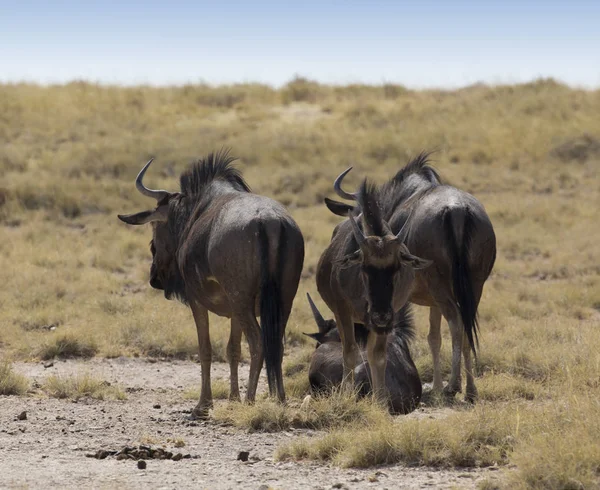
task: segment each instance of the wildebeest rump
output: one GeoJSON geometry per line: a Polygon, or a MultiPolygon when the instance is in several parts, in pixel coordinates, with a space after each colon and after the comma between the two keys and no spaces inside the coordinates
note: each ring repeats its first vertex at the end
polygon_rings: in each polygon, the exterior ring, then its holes
{"type": "Polygon", "coordinates": [[[137,225],[149,222],[153,223],[151,286],[163,290],[166,298],[176,297],[191,307],[197,328],[202,376],[202,385],[200,399],[194,411],[195,415],[204,415],[212,404],[210,377],[211,351],[208,323],[208,311],[231,318],[231,330],[227,350],[231,373],[230,382],[230,399],[239,399],[238,366],[241,355],[242,331],[247,338],[251,355],[247,400],[253,402],[264,357],[271,396],[276,394],[282,402],[285,398],[281,367],[283,351],[283,335],[297,290],[304,259],[304,240],[297,225],[281,204],[269,198],[252,193],[238,170],[230,165],[235,160],[225,152],[218,152],[196,162],[180,176],[180,192],[155,191],[146,188],[141,181],[152,160],[141,170],[136,180],[137,190],[157,200],[156,209],[119,217],[125,223],[137,225]],[[260,326],[255,319],[260,315],[260,326]]]}
{"type": "MultiPolygon", "coordinates": [[[[430,307],[430,328],[428,340],[432,354],[434,369],[433,390],[442,391],[442,384],[440,362],[441,334],[440,327],[442,314],[450,325],[452,344],[452,369],[449,383],[445,390],[446,394],[453,395],[461,390],[461,352],[464,357],[466,374],[466,399],[473,402],[477,396],[470,357],[471,349],[475,354],[478,328],[477,311],[484,284],[492,270],[496,255],[496,239],[492,224],[481,203],[473,196],[452,186],[443,184],[438,174],[428,163],[428,154],[422,153],[382,186],[379,195],[382,215],[389,224],[393,233],[402,228],[406,246],[414,253],[433,262],[431,267],[417,271],[410,295],[410,302],[430,307]]],[[[355,207],[326,198],[326,204],[331,211],[341,216],[353,211],[355,207]]],[[[352,194],[341,197],[353,198],[352,194]]]]}
{"type": "MultiPolygon", "coordinates": [[[[411,305],[407,303],[394,316],[392,331],[387,336],[387,364],[385,376],[385,385],[389,396],[388,403],[390,411],[395,414],[404,414],[413,411],[421,401],[422,387],[420,379],[410,353],[409,344],[414,335],[414,327],[411,309],[411,305]]],[[[309,382],[313,393],[325,393],[342,384],[343,376],[343,360],[341,339],[334,319],[325,320],[308,294],[307,295],[318,329],[318,333],[306,334],[317,341],[317,346],[312,355],[309,370],[309,382]]],[[[355,386],[362,397],[372,393],[370,370],[368,362],[365,358],[368,334],[368,330],[362,324],[354,323],[355,338],[359,347],[360,360],[355,370],[355,386]]]]}
{"type": "Polygon", "coordinates": [[[334,314],[342,345],[344,376],[349,378],[357,364],[359,351],[355,338],[354,323],[361,323],[368,329],[367,354],[372,377],[373,391],[378,398],[386,397],[384,380],[387,360],[387,334],[392,329],[394,312],[399,311],[408,299],[414,277],[414,270],[427,267],[430,262],[412,255],[405,244],[403,232],[393,233],[382,212],[380,204],[380,189],[365,180],[357,193],[349,194],[341,189],[341,182],[349,169],[336,178],[334,189],[343,197],[349,196],[358,202],[356,209],[349,207],[349,219],[336,226],[330,243],[321,256],[317,268],[316,278],[318,291],[325,302],[334,314]]]}

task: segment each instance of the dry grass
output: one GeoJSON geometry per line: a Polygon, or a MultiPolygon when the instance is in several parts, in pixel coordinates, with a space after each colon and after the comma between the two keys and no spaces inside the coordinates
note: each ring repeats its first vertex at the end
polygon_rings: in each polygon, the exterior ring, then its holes
{"type": "Polygon", "coordinates": [[[313,398],[306,407],[295,401],[284,406],[269,399],[258,401],[252,405],[233,403],[215,406],[213,416],[215,420],[254,432],[272,432],[286,430],[292,428],[305,428],[319,430],[329,430],[348,425],[372,425],[382,420],[386,420],[390,418],[386,411],[370,400],[366,399],[357,400],[356,394],[336,391],[331,397],[313,398]]]}
{"type": "Polygon", "coordinates": [[[24,376],[14,372],[10,363],[5,361],[0,364],[0,395],[8,396],[9,395],[22,395],[26,393],[29,388],[29,382],[24,376]]]}
{"type": "MultiPolygon", "coordinates": [[[[304,294],[309,291],[322,308],[313,280],[317,261],[340,218],[329,213],[321,203],[338,173],[351,163],[356,168],[348,178],[349,188],[366,175],[381,183],[421,149],[436,149],[433,162],[443,178],[480,198],[492,219],[498,238],[498,260],[484,291],[480,309],[481,343],[478,384],[482,401],[474,412],[455,409],[451,422],[401,420],[398,426],[425,439],[414,450],[418,464],[486,464],[495,459],[516,464],[512,487],[561,488],[596,485],[593,446],[600,436],[590,417],[598,410],[586,397],[600,388],[600,249],[598,168],[600,163],[600,91],[575,90],[547,79],[516,86],[476,86],[454,91],[412,91],[393,85],[332,87],[298,79],[279,90],[257,85],[118,88],[79,83],[44,88],[24,84],[0,85],[0,225],[3,235],[0,247],[2,326],[0,330],[0,355],[20,359],[99,355],[104,356],[132,355],[187,358],[197,355],[196,334],[189,310],[148,287],[150,227],[129,227],[116,220],[116,213],[138,211],[152,205],[134,190],[134,176],[150,155],[158,158],[148,177],[149,186],[177,189],[177,177],[190,160],[226,145],[242,158],[238,165],[255,191],[283,201],[299,224],[306,239],[305,269],[286,335],[286,384],[291,405],[285,409],[261,402],[250,408],[235,404],[215,411],[236,425],[264,430],[272,416],[274,428],[294,426],[301,400],[307,391],[306,366],[313,344],[301,333],[316,331],[304,294]],[[517,407],[527,429],[506,447],[502,439],[513,429],[517,407]],[[467,436],[468,423],[481,427],[463,456],[455,441],[467,436]],[[569,422],[553,415],[549,408],[560,406],[579,414],[569,422]],[[536,414],[540,423],[527,426],[527,412],[536,414]],[[554,434],[547,443],[544,434],[554,434]]],[[[363,458],[346,452],[353,436],[336,429],[322,448],[341,447],[326,458],[345,465],[387,459],[406,461],[409,444],[403,437],[390,454],[378,451],[378,435],[369,444],[374,455],[363,458]]],[[[417,335],[411,350],[424,382],[431,381],[431,361],[427,344],[427,312],[421,308],[416,311],[417,335]]],[[[210,315],[215,360],[224,360],[229,328],[227,320],[210,315]]],[[[449,372],[449,334],[443,326],[443,368],[449,372]]],[[[304,457],[322,457],[308,447],[304,457]]],[[[351,423],[347,433],[357,435],[351,423]]]]}
{"type": "Polygon", "coordinates": [[[53,398],[78,400],[82,398],[89,398],[99,400],[109,399],[118,400],[125,400],[127,395],[118,387],[106,381],[98,379],[89,374],[80,374],[72,376],[50,376],[42,383],[42,390],[49,396],[53,398]]]}

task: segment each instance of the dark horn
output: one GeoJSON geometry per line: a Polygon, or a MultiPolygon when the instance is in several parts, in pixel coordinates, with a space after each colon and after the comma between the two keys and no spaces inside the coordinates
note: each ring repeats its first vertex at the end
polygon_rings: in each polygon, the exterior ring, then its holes
{"type": "Polygon", "coordinates": [[[139,173],[135,181],[136,187],[140,193],[148,197],[154,198],[159,202],[171,194],[168,191],[162,190],[156,190],[150,189],[144,186],[142,181],[146,171],[155,158],[151,158],[148,162],[142,169],[139,173]]]}
{"type": "Polygon", "coordinates": [[[350,221],[352,226],[353,232],[355,238],[358,243],[359,247],[363,247],[362,246],[366,240],[366,237],[362,230],[361,230],[351,212],[349,212],[348,215],[350,221]]]}
{"type": "Polygon", "coordinates": [[[351,171],[353,167],[349,167],[337,177],[334,183],[334,189],[337,194],[341,197],[345,199],[356,201],[358,200],[358,193],[349,193],[345,191],[341,188],[341,184],[345,176],[351,171]]]}
{"type": "Polygon", "coordinates": [[[309,293],[307,293],[307,298],[311,308],[313,315],[318,327],[320,333],[324,331],[326,327],[326,321],[323,317],[318,309],[314,303],[309,293]]]}

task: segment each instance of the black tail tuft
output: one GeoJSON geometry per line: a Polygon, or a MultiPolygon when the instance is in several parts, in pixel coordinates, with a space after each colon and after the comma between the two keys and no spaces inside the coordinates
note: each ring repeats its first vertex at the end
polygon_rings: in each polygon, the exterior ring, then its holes
{"type": "Polygon", "coordinates": [[[477,303],[474,296],[471,272],[469,265],[469,258],[472,234],[475,224],[471,212],[467,208],[465,215],[463,233],[462,239],[460,243],[454,233],[452,215],[450,212],[446,212],[444,221],[445,231],[449,240],[451,253],[452,265],[452,275],[454,295],[457,303],[464,329],[473,352],[476,356],[476,344],[478,347],[478,334],[477,303]]]}
{"type": "MultiPolygon", "coordinates": [[[[282,322],[283,312],[280,274],[271,272],[269,257],[269,246],[268,237],[265,229],[261,223],[259,229],[259,239],[261,259],[261,268],[262,272],[260,294],[260,321],[263,345],[263,349],[270,395],[274,395],[277,391],[277,386],[283,386],[282,369],[284,327],[282,322]]],[[[285,244],[284,227],[282,224],[279,242],[277,272],[282,271],[280,262],[283,258],[285,244]]],[[[285,399],[285,393],[278,393],[279,399],[285,399]]]]}

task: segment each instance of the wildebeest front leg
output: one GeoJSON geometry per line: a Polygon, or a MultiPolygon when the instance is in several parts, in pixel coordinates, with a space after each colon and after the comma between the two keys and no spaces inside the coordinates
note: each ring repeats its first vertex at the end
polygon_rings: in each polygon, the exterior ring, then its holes
{"type": "Polygon", "coordinates": [[[207,417],[208,411],[212,406],[211,374],[210,371],[211,367],[212,351],[210,340],[209,329],[208,312],[206,308],[196,303],[192,303],[191,307],[196,325],[199,345],[199,357],[201,365],[201,369],[202,381],[200,399],[197,405],[191,414],[196,417],[207,417]]]}
{"type": "Polygon", "coordinates": [[[431,307],[429,316],[430,326],[428,337],[428,341],[432,357],[433,367],[433,391],[441,392],[443,387],[440,360],[440,353],[442,341],[441,332],[441,312],[439,308],[435,307],[431,307]]]}
{"type": "Polygon", "coordinates": [[[342,345],[343,363],[343,377],[342,386],[354,390],[354,370],[357,364],[358,358],[358,346],[355,339],[354,325],[351,316],[344,313],[339,314],[335,313],[336,324],[339,332],[342,345]]]}
{"type": "Polygon", "coordinates": [[[240,399],[238,371],[238,367],[241,356],[241,348],[242,326],[238,319],[232,318],[231,323],[231,328],[229,340],[227,347],[227,355],[230,366],[230,392],[229,399],[232,401],[239,401],[240,399]]]}
{"type": "Polygon", "coordinates": [[[385,374],[387,363],[387,335],[378,334],[372,331],[368,333],[367,346],[367,355],[371,372],[372,386],[375,399],[383,402],[387,400],[388,393],[385,384],[385,374]]]}

